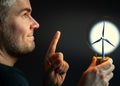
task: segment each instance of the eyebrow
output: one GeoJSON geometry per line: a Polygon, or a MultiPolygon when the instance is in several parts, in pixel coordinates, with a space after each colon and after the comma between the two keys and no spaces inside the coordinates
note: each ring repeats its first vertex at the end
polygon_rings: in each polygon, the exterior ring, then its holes
{"type": "Polygon", "coordinates": [[[20,10],[19,9],[18,14],[19,14],[24,11],[26,11],[30,13],[32,12],[32,9],[28,8],[24,8],[20,10]]]}

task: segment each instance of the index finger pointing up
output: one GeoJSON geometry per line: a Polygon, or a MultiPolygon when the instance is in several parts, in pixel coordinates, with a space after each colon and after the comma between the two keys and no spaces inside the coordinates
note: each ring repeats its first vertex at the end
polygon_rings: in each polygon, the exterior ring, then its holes
{"type": "Polygon", "coordinates": [[[55,53],[57,44],[59,40],[61,32],[60,34],[60,31],[57,31],[52,40],[48,49],[48,50],[47,54],[51,54],[55,53]]]}

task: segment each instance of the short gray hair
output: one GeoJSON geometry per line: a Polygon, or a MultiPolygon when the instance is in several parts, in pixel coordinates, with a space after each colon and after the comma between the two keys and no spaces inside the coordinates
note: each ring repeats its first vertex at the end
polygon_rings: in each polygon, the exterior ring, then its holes
{"type": "Polygon", "coordinates": [[[7,16],[7,14],[10,8],[14,3],[16,0],[0,0],[0,22],[4,22],[7,16]]]}

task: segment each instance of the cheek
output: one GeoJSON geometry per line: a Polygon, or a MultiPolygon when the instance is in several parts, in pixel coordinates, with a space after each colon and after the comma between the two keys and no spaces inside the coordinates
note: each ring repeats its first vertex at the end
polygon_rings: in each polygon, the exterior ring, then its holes
{"type": "Polygon", "coordinates": [[[26,35],[27,31],[27,30],[24,26],[19,24],[20,25],[17,24],[12,26],[13,28],[12,27],[13,31],[13,34],[15,39],[18,40],[18,43],[23,41],[26,35]]]}
{"type": "Polygon", "coordinates": [[[18,37],[22,37],[22,38],[27,35],[28,32],[30,27],[30,23],[26,20],[25,20],[18,16],[19,17],[13,17],[13,21],[10,23],[12,24],[10,24],[14,31],[14,34],[18,37]]]}
{"type": "Polygon", "coordinates": [[[14,37],[12,38],[16,38],[15,39],[17,43],[25,42],[25,37],[27,36],[29,28],[29,26],[27,22],[26,23],[22,20],[19,18],[15,18],[17,19],[13,18],[13,21],[10,22],[8,26],[9,26],[9,27],[12,31],[12,33],[14,37]]]}

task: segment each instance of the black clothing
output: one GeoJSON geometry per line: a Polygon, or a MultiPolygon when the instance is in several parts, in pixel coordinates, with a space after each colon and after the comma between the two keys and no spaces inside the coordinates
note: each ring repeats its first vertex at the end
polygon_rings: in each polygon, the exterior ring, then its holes
{"type": "Polygon", "coordinates": [[[25,77],[24,73],[18,69],[14,67],[11,67],[6,65],[0,64],[0,86],[29,86],[29,84],[26,78],[25,77]]]}

